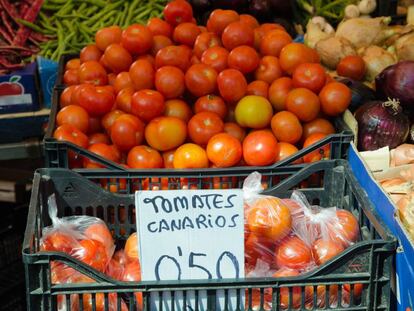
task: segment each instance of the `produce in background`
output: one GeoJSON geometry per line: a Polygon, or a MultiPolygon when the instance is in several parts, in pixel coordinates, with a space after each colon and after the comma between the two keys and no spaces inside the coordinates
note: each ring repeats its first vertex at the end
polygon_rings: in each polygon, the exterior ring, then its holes
{"type": "MultiPolygon", "coordinates": [[[[285,158],[333,133],[333,126],[328,119],[343,114],[351,101],[351,91],[344,84],[332,81],[320,64],[316,51],[299,43],[293,43],[289,34],[278,24],[260,24],[251,15],[239,15],[236,11],[219,9],[212,12],[205,27],[194,24],[191,6],[185,1],[172,1],[164,9],[164,20],[153,18],[145,25],[133,24],[123,30],[117,26],[101,28],[95,35],[95,43],[82,48],[79,59],[67,61],[63,80],[67,87],[61,94],[55,138],[72,142],[111,161],[124,164],[132,168],[158,168],[167,167],[163,160],[168,152],[173,155],[172,168],[187,168],[226,167],[245,165],[260,166],[270,165],[285,158]],[[314,137],[302,130],[312,123],[314,137]],[[93,144],[97,137],[96,132],[103,141],[93,144]]],[[[70,154],[71,167],[103,167],[93,161],[80,159],[70,154]]],[[[329,145],[303,159],[308,162],[329,158],[329,145]]]]}
{"type": "MultiPolygon", "coordinates": [[[[245,263],[247,277],[294,277],[309,272],[322,265],[339,255],[347,248],[359,240],[360,234],[358,220],[351,212],[333,207],[325,208],[310,205],[304,194],[299,191],[294,191],[290,199],[280,199],[276,197],[261,195],[262,187],[260,174],[252,173],[246,179],[243,186],[245,210],[245,263]]],[[[302,291],[300,287],[292,289],[292,307],[296,309],[300,308],[302,303],[302,295],[304,295],[304,303],[308,309],[314,307],[314,289],[310,287],[302,291]]],[[[338,286],[331,285],[328,295],[325,286],[317,287],[316,300],[317,307],[325,307],[325,299],[326,293],[331,308],[338,304],[338,286]]],[[[284,309],[289,306],[289,289],[283,287],[280,291],[280,306],[284,309]]],[[[342,305],[350,304],[350,284],[345,284],[342,288],[342,305]]],[[[272,290],[265,290],[265,310],[272,310],[272,290]]],[[[363,284],[354,284],[353,289],[354,301],[360,299],[363,288],[363,284]]],[[[260,296],[258,291],[253,291],[253,307],[260,305],[260,296]]]]}
{"type": "Polygon", "coordinates": [[[124,28],[130,24],[139,23],[146,23],[149,18],[156,17],[161,17],[164,6],[167,2],[166,0],[158,0],[150,1],[136,0],[114,1],[107,0],[85,1],[80,3],[72,0],[66,1],[44,0],[43,4],[39,13],[38,17],[34,16],[33,20],[27,20],[24,25],[33,30],[47,36],[48,40],[44,42],[39,42],[39,54],[49,59],[58,61],[62,54],[78,53],[86,45],[93,42],[95,34],[101,28],[114,25],[124,28]]]}
{"type": "Polygon", "coordinates": [[[26,23],[34,21],[38,14],[43,3],[43,0],[37,0],[33,1],[23,0],[18,1],[2,0],[0,3],[0,18],[2,22],[0,28],[0,74],[7,73],[13,70],[21,69],[25,64],[24,62],[39,51],[38,44],[48,40],[48,37],[42,34],[37,31],[33,31],[25,26],[26,23]]]}

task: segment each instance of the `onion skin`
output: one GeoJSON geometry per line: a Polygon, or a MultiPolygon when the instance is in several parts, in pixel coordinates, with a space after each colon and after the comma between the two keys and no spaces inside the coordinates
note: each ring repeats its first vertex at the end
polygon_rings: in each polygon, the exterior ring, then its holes
{"type": "Polygon", "coordinates": [[[390,66],[385,69],[377,76],[375,80],[376,90],[379,97],[383,99],[391,98],[395,98],[399,100],[402,106],[413,109],[414,107],[414,61],[403,61],[391,66],[390,66]]]}
{"type": "Polygon", "coordinates": [[[386,106],[386,103],[379,101],[372,101],[364,104],[355,112],[355,117],[358,122],[358,149],[361,151],[369,151],[378,149],[387,146],[392,149],[400,145],[405,142],[409,133],[410,126],[408,118],[405,114],[403,114],[400,106],[394,102],[394,107],[386,106]]]}

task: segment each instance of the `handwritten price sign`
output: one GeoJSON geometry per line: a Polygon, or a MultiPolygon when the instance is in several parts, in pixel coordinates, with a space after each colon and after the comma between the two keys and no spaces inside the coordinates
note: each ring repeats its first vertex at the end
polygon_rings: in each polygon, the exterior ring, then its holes
{"type": "MultiPolygon", "coordinates": [[[[165,191],[141,191],[136,193],[137,228],[139,236],[142,277],[142,281],[175,280],[200,280],[244,277],[244,232],[243,199],[242,190],[233,189],[231,190],[187,190],[165,191]]],[[[194,309],[196,301],[191,292],[186,297],[187,307],[194,309]]],[[[200,310],[206,310],[207,300],[205,293],[198,298],[200,310]]],[[[173,309],[167,293],[163,297],[163,310],[173,309]]],[[[153,295],[151,310],[159,308],[159,295],[153,295]]],[[[183,302],[176,294],[174,310],[182,310],[183,302]]],[[[224,293],[217,293],[217,306],[224,304],[224,293]]],[[[235,291],[230,295],[232,306],[236,305],[235,291]]]]}

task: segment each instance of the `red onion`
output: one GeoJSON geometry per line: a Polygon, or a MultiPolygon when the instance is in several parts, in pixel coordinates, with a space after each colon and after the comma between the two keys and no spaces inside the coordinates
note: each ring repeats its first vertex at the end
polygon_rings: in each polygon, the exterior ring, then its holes
{"type": "Polygon", "coordinates": [[[375,81],[377,93],[381,99],[391,98],[395,98],[399,100],[402,106],[409,108],[409,107],[414,108],[414,61],[403,61],[391,66],[390,66],[385,69],[377,76],[375,81]]]}
{"type": "Polygon", "coordinates": [[[367,102],[359,108],[355,113],[356,120],[358,121],[358,149],[362,151],[371,150],[375,150],[387,146],[394,148],[405,142],[409,133],[410,127],[409,121],[407,116],[403,114],[400,106],[398,100],[389,100],[385,102],[375,101],[367,102]]]}

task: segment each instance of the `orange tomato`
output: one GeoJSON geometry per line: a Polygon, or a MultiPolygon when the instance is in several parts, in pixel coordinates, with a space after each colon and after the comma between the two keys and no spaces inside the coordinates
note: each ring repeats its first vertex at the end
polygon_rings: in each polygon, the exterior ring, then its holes
{"type": "Polygon", "coordinates": [[[139,261],[138,242],[138,237],[136,232],[133,232],[128,238],[125,244],[124,250],[125,248],[125,254],[127,261],[131,262],[135,261],[139,261]]]}
{"type": "Polygon", "coordinates": [[[153,41],[151,50],[151,54],[154,56],[156,56],[157,52],[163,48],[169,46],[173,45],[173,44],[172,40],[168,37],[161,35],[156,35],[154,36],[153,37],[153,41]]]}
{"type": "Polygon", "coordinates": [[[148,30],[155,36],[160,35],[165,36],[169,38],[171,38],[173,30],[173,27],[165,21],[160,18],[155,17],[148,19],[147,26],[148,30]]]}
{"type": "Polygon", "coordinates": [[[200,145],[206,145],[210,139],[212,137],[216,134],[223,132],[224,124],[220,117],[215,113],[207,111],[203,111],[196,114],[191,118],[188,124],[188,130],[189,136],[192,141],[200,145]]]}
{"type": "MultiPolygon", "coordinates": [[[[305,163],[317,162],[323,159],[329,159],[330,155],[330,144],[328,144],[317,150],[313,151],[305,155],[303,159],[305,163]]],[[[303,145],[303,149],[304,148],[308,147],[318,142],[326,137],[328,135],[321,133],[316,133],[309,135],[306,139],[303,145]]]]}
{"type": "Polygon", "coordinates": [[[259,80],[255,80],[248,84],[247,88],[246,95],[252,95],[261,96],[267,98],[268,96],[268,91],[269,87],[268,83],[259,80]]]}
{"type": "Polygon", "coordinates": [[[166,151],[177,147],[184,143],[186,139],[187,135],[187,130],[186,123],[182,120],[175,117],[170,117],[162,116],[151,120],[148,124],[145,129],[145,138],[148,144],[153,148],[160,151],[166,151]]]}
{"type": "Polygon", "coordinates": [[[348,86],[342,83],[338,82],[331,82],[323,87],[319,95],[320,102],[321,104],[321,108],[324,113],[329,116],[337,116],[343,113],[348,107],[351,102],[352,97],[352,93],[348,86]]]}
{"type": "Polygon", "coordinates": [[[121,27],[117,26],[112,26],[108,27],[102,28],[96,32],[95,37],[95,42],[97,47],[103,52],[110,45],[114,43],[120,43],[121,41],[122,31],[121,27]]]}
{"type": "Polygon", "coordinates": [[[342,209],[337,209],[336,214],[337,220],[328,223],[329,233],[329,237],[336,243],[341,244],[345,248],[349,246],[353,243],[357,241],[359,234],[359,225],[358,221],[354,215],[350,212],[342,209]]]}
{"type": "Polygon", "coordinates": [[[141,146],[136,146],[131,149],[128,154],[127,159],[127,165],[132,168],[143,168],[147,169],[152,168],[163,168],[163,159],[158,151],[150,147],[143,145],[139,145],[141,146]]]}
{"type": "Polygon", "coordinates": [[[127,71],[130,67],[133,61],[131,54],[120,44],[114,43],[107,47],[104,52],[105,62],[106,66],[111,69],[114,73],[118,73],[123,71],[127,71]]]}
{"type": "Polygon", "coordinates": [[[200,59],[206,50],[215,46],[222,46],[220,37],[216,34],[212,32],[205,32],[200,34],[199,34],[195,41],[193,51],[194,55],[200,59]]]}
{"type": "Polygon", "coordinates": [[[317,94],[325,85],[326,77],[325,69],[319,64],[313,63],[304,63],[297,66],[294,71],[292,76],[293,82],[293,86],[296,88],[302,88],[300,87],[306,88],[312,91],[317,94]]]}
{"type": "Polygon", "coordinates": [[[278,111],[282,111],[286,109],[286,100],[289,93],[293,88],[293,83],[291,79],[287,77],[282,77],[272,82],[272,83],[269,88],[269,100],[272,104],[275,110],[278,111]]]}
{"type": "Polygon", "coordinates": [[[337,243],[331,240],[327,240],[319,239],[313,243],[312,248],[312,252],[314,260],[317,265],[321,265],[328,261],[339,254],[344,250],[344,248],[341,243],[337,243]]]}
{"type": "Polygon", "coordinates": [[[116,76],[113,86],[115,90],[116,93],[119,93],[122,89],[129,88],[127,87],[133,88],[133,84],[129,74],[128,72],[122,72],[117,75],[116,76]]]}
{"type": "Polygon", "coordinates": [[[237,12],[233,10],[225,10],[217,9],[212,12],[211,13],[208,19],[207,24],[207,30],[216,34],[219,36],[221,36],[224,30],[230,23],[234,22],[239,21],[239,16],[237,12]]]}
{"type": "Polygon", "coordinates": [[[122,45],[129,53],[137,55],[145,54],[147,52],[151,49],[153,41],[153,36],[150,30],[146,26],[138,24],[133,24],[123,29],[121,40],[122,45]]]}
{"type": "Polygon", "coordinates": [[[331,122],[325,119],[319,118],[310,122],[304,123],[303,126],[303,134],[302,139],[304,140],[310,136],[312,134],[316,133],[320,133],[328,135],[335,133],[335,129],[331,122]]]}
{"type": "Polygon", "coordinates": [[[69,105],[64,107],[57,113],[56,117],[56,121],[57,127],[64,124],[68,124],[73,126],[78,129],[84,133],[87,133],[89,128],[89,116],[86,110],[80,106],[74,105],[69,105]]]}
{"type": "Polygon", "coordinates": [[[302,131],[302,126],[299,120],[296,115],[288,111],[283,111],[276,113],[273,117],[271,121],[271,126],[273,133],[278,141],[283,142],[294,144],[298,142],[301,139],[303,130],[302,131]]]}
{"type": "Polygon", "coordinates": [[[181,23],[175,27],[173,34],[173,39],[176,43],[186,45],[192,48],[197,38],[201,33],[201,31],[196,24],[190,23],[181,23]]]}
{"type": "Polygon", "coordinates": [[[237,138],[241,143],[246,135],[246,134],[245,130],[236,123],[232,122],[226,122],[228,123],[224,123],[224,129],[223,127],[224,132],[229,134],[236,138],[237,138]]]}
{"type": "Polygon", "coordinates": [[[206,151],[208,159],[217,167],[230,167],[236,165],[241,160],[242,156],[242,147],[240,141],[236,138],[229,134],[225,133],[220,133],[213,136],[208,142],[206,151]]]}
{"type": "Polygon", "coordinates": [[[180,119],[187,123],[191,118],[193,114],[190,107],[189,106],[185,101],[178,99],[172,99],[165,101],[165,108],[164,115],[168,117],[175,117],[180,119]]]}
{"type": "Polygon", "coordinates": [[[286,109],[294,114],[298,117],[300,121],[304,122],[308,122],[314,120],[318,116],[320,109],[320,102],[318,96],[310,90],[303,88],[298,88],[290,91],[287,96],[285,103],[286,109]]]}
{"type": "Polygon", "coordinates": [[[291,37],[285,30],[274,29],[264,34],[260,44],[260,53],[265,56],[268,55],[279,57],[282,49],[287,45],[293,41],[291,37]]]}
{"type": "Polygon", "coordinates": [[[184,144],[177,149],[174,154],[173,164],[175,169],[181,169],[202,168],[206,168],[209,166],[207,154],[205,150],[201,147],[195,144],[189,143],[184,144]]]}
{"type": "Polygon", "coordinates": [[[241,14],[239,17],[240,22],[244,23],[248,25],[253,29],[254,29],[260,26],[259,23],[255,17],[249,14],[241,14]]]}
{"type": "Polygon", "coordinates": [[[112,236],[106,224],[98,222],[88,226],[84,232],[84,235],[89,239],[98,241],[103,244],[106,250],[107,256],[108,258],[112,257],[112,255],[115,249],[114,241],[112,236]]]}
{"type": "MultiPolygon", "coordinates": [[[[277,145],[277,152],[275,162],[281,161],[291,156],[299,151],[297,147],[289,143],[283,142],[279,142],[277,145]]],[[[301,163],[301,160],[298,160],[293,163],[296,164],[301,163]]]]}
{"type": "Polygon", "coordinates": [[[281,67],[287,74],[292,74],[297,66],[303,63],[319,63],[320,59],[318,53],[313,49],[301,43],[289,43],[281,50],[279,59],[281,67]]]}
{"type": "Polygon", "coordinates": [[[259,80],[264,81],[270,84],[281,77],[283,73],[281,67],[280,67],[278,58],[274,56],[264,56],[260,61],[259,65],[256,71],[255,72],[255,76],[256,80],[259,80]]]}
{"type": "Polygon", "coordinates": [[[291,230],[292,220],[289,207],[276,197],[260,197],[250,207],[247,213],[247,223],[250,232],[260,237],[266,238],[275,243],[289,234],[291,230]]]}

